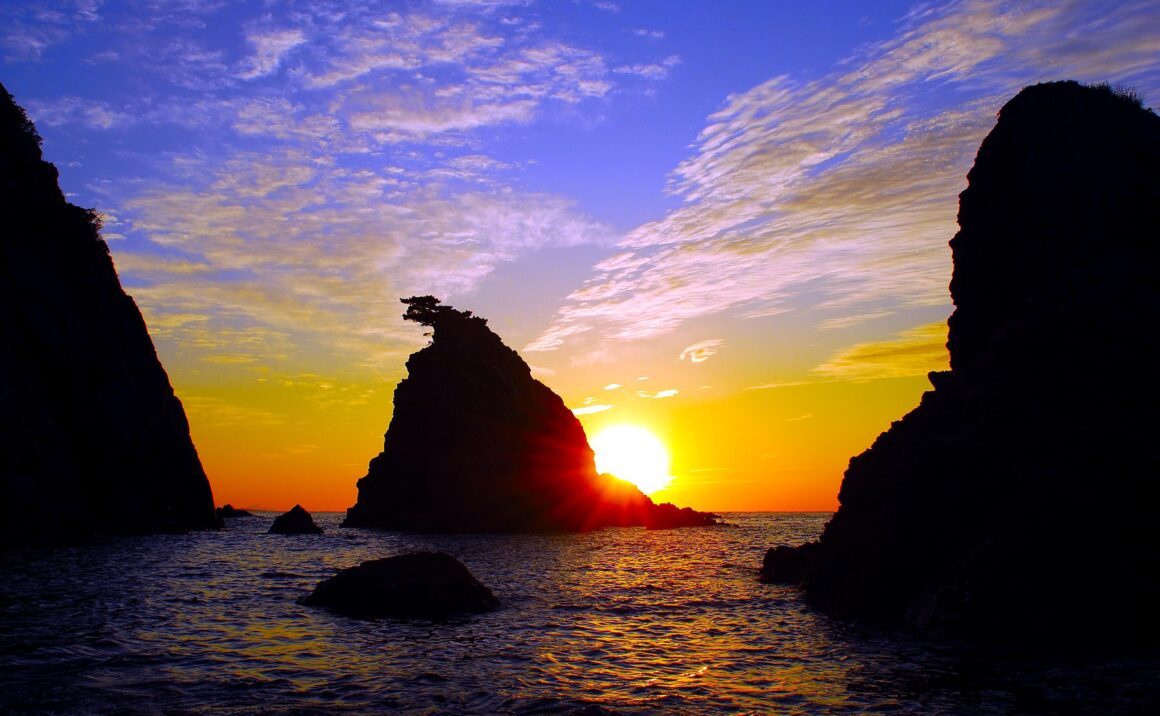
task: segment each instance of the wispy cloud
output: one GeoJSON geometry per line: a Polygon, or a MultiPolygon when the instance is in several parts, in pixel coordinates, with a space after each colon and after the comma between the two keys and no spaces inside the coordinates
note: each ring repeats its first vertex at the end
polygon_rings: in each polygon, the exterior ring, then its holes
{"type": "Polygon", "coordinates": [[[691,345],[682,350],[678,358],[683,361],[687,360],[691,363],[702,363],[717,353],[724,344],[723,339],[708,339],[691,345]]]}
{"type": "Polygon", "coordinates": [[[321,350],[332,356],[392,356],[417,340],[398,318],[397,297],[422,292],[451,298],[474,290],[497,266],[545,248],[611,241],[609,229],[579,213],[569,202],[550,195],[502,191],[444,194],[432,188],[407,187],[390,172],[344,169],[307,154],[286,151],[275,155],[240,155],[227,162],[186,160],[181,184],[144,189],[128,205],[122,218],[136,235],[149,239],[118,252],[118,267],[152,322],[172,314],[201,317],[172,328],[192,357],[223,351],[222,339],[239,334],[230,331],[265,332],[266,341],[230,348],[234,354],[284,356],[290,340],[304,354],[321,350]]]}
{"type": "Polygon", "coordinates": [[[665,389],[657,392],[643,391],[638,391],[637,396],[641,398],[650,399],[662,399],[672,397],[674,397],[679,394],[679,389],[665,389]]]}
{"type": "Polygon", "coordinates": [[[628,233],[620,253],[595,267],[594,276],[569,296],[552,323],[528,348],[553,351],[581,338],[586,345],[656,337],[692,319],[732,309],[743,316],[765,316],[805,308],[879,316],[912,307],[947,305],[950,264],[946,243],[955,231],[956,200],[976,149],[1002,102],[1026,83],[1063,77],[1141,84],[1147,96],[1155,91],[1160,43],[1154,4],[1145,3],[1033,3],[1016,5],[974,0],[939,7],[923,5],[904,21],[896,38],[868,47],[829,75],[806,83],[783,75],[729,98],[700,134],[693,154],[672,172],[670,191],[684,199],[683,206],[628,233]]]}
{"type": "Polygon", "coordinates": [[[97,0],[78,0],[74,2],[46,2],[6,3],[0,6],[0,20],[4,29],[0,31],[0,51],[6,61],[38,61],[46,50],[90,29],[101,21],[100,7],[102,3],[97,0]]]}
{"type": "Polygon", "coordinates": [[[619,74],[635,75],[648,80],[658,80],[665,79],[673,68],[680,64],[680,59],[678,55],[671,55],[659,63],[624,65],[616,67],[613,72],[619,74]]]}
{"type": "MultiPolygon", "coordinates": [[[[621,237],[559,196],[516,187],[529,158],[498,160],[487,149],[484,132],[550,119],[603,113],[625,75],[610,68],[631,65],[537,23],[522,0],[468,0],[402,5],[387,3],[268,5],[258,14],[222,0],[140,3],[132,7],[49,1],[0,6],[0,43],[5,54],[30,62],[100,25],[102,34],[83,43],[89,58],[103,57],[102,71],[133,77],[135,92],[107,86],[86,95],[84,86],[26,102],[40,126],[97,132],[101,143],[158,128],[183,142],[138,159],[134,174],[92,189],[117,221],[116,265],[165,347],[184,361],[267,367],[284,361],[327,361],[355,369],[395,360],[419,339],[398,317],[397,297],[421,291],[453,299],[475,290],[499,266],[545,249],[591,244],[610,246],[621,237]]],[[[672,63],[646,51],[633,53],[632,63],[662,67],[672,63]]]]}
{"type": "Polygon", "coordinates": [[[288,53],[306,42],[306,36],[300,29],[284,29],[260,32],[249,35],[246,39],[254,46],[254,54],[245,61],[240,75],[241,79],[252,79],[269,75],[277,70],[288,53]]]}
{"type": "Polygon", "coordinates": [[[608,404],[593,404],[571,409],[574,415],[578,416],[603,412],[611,409],[615,406],[608,404]]]}
{"type": "Polygon", "coordinates": [[[46,101],[33,100],[27,103],[29,112],[38,124],[49,126],[59,126],[69,124],[75,124],[91,129],[104,130],[136,124],[139,120],[138,116],[113,106],[109,102],[89,100],[76,97],[65,97],[56,100],[46,101]]]}
{"type": "Polygon", "coordinates": [[[890,340],[855,344],[814,369],[816,373],[828,379],[858,381],[885,378],[925,375],[929,372],[949,369],[949,354],[946,348],[947,326],[943,321],[913,328],[890,340]]]}
{"type": "Polygon", "coordinates": [[[745,387],[743,390],[749,391],[778,389],[788,387],[794,387],[806,384],[807,381],[794,380],[790,381],[777,381],[745,387]]]}
{"type": "MultiPolygon", "coordinates": [[[[604,100],[616,87],[616,79],[632,74],[661,80],[675,61],[673,57],[611,67],[602,52],[554,37],[539,24],[497,14],[498,7],[517,12],[524,3],[496,1],[434,3],[405,11],[370,3],[335,7],[328,4],[304,5],[289,11],[273,9],[254,22],[239,23],[224,18],[224,3],[149,3],[130,12],[122,7],[100,19],[108,42],[92,55],[134,65],[141,76],[153,76],[151,91],[166,87],[165,97],[132,97],[132,106],[103,107],[93,99],[67,98],[74,106],[52,114],[57,122],[107,129],[119,123],[185,122],[211,108],[219,110],[200,124],[231,127],[247,138],[264,137],[285,141],[307,141],[321,136],[343,150],[433,140],[470,145],[472,132],[481,128],[524,124],[553,111],[565,112],[583,103],[604,100]],[[204,29],[217,22],[223,31],[209,38],[204,29]]],[[[46,49],[88,31],[93,10],[34,8],[30,5],[0,10],[8,29],[0,32],[0,46],[10,59],[38,60],[46,49]]]]}

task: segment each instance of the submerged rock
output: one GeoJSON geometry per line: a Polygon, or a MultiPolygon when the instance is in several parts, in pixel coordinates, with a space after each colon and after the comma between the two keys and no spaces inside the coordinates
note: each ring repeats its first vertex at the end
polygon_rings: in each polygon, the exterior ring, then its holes
{"type": "Polygon", "coordinates": [[[299,505],[295,505],[291,510],[277,517],[267,532],[271,534],[320,534],[324,531],[315,524],[310,513],[299,505]]]}
{"type": "Polygon", "coordinates": [[[300,604],[327,607],[339,613],[358,618],[391,617],[442,620],[453,614],[486,612],[498,608],[499,602],[491,591],[474,577],[462,563],[447,554],[438,552],[418,552],[364,562],[357,566],[342,570],[334,576],[319,583],[311,594],[299,599],[300,604]]]}
{"type": "Polygon", "coordinates": [[[0,85],[0,213],[5,225],[0,240],[0,492],[11,509],[0,525],[0,544],[72,541],[100,533],[140,533],[180,531],[218,526],[211,489],[191,439],[185,414],[158,359],[138,307],[122,290],[95,212],[68,203],[58,186],[57,168],[43,160],[35,127],[0,85]]]}
{"type": "Polygon", "coordinates": [[[404,317],[433,328],[432,343],[407,360],[408,375],[394,393],[394,413],[380,454],[371,461],[367,475],[358,481],[358,501],[348,512],[343,526],[438,532],[493,532],[572,531],[619,525],[675,526],[712,524],[712,515],[657,506],[631,484],[598,474],[582,425],[554,392],[531,376],[530,367],[489,328],[485,319],[445,306],[431,296],[403,300],[409,306],[404,317]]]}
{"type": "Polygon", "coordinates": [[[230,504],[217,508],[216,513],[219,518],[236,518],[253,517],[253,514],[247,510],[235,508],[230,504]]]}
{"type": "Polygon", "coordinates": [[[934,390],[923,395],[922,403],[850,462],[839,495],[841,506],[816,543],[797,550],[777,548],[765,556],[765,579],[802,583],[810,602],[834,614],[900,625],[930,633],[1048,642],[1151,642],[1160,637],[1160,539],[1154,517],[1160,471],[1160,443],[1155,439],[1160,353],[1160,293],[1157,228],[1160,224],[1160,119],[1129,96],[1067,82],[1027,87],[1002,109],[996,126],[983,143],[960,201],[960,230],[951,242],[954,260],[949,343],[952,371],[930,375],[934,390]]]}

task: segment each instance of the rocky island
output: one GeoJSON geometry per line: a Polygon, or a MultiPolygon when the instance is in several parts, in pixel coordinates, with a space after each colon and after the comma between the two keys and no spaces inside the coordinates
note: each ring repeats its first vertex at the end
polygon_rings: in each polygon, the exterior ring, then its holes
{"type": "Polygon", "coordinates": [[[58,185],[56,167],[42,159],[39,136],[25,113],[0,85],[0,212],[6,222],[0,245],[0,484],[9,511],[0,525],[0,545],[72,541],[100,533],[151,533],[206,528],[219,524],[209,484],[193,444],[184,411],[159,360],[137,305],[122,290],[95,212],[67,202],[58,185]]]}
{"type": "Polygon", "coordinates": [[[289,535],[310,534],[322,534],[324,530],[315,523],[311,514],[300,505],[296,504],[290,510],[275,518],[267,533],[272,534],[285,534],[289,535]]]}
{"type": "Polygon", "coordinates": [[[347,527],[369,527],[426,532],[503,532],[576,531],[611,526],[673,527],[714,524],[715,515],[655,504],[635,486],[596,472],[593,453],[580,423],[558,395],[531,376],[530,367],[489,328],[485,319],[444,305],[432,296],[402,299],[407,308],[404,318],[433,329],[431,343],[407,360],[408,376],[395,388],[393,416],[385,437],[383,451],[371,461],[367,475],[358,481],[359,497],[342,524],[347,527]]]}
{"type": "Polygon", "coordinates": [[[926,633],[1039,643],[1155,643],[1160,634],[1160,536],[1155,527],[1160,446],[1156,439],[1160,345],[1160,292],[1157,229],[1160,224],[1160,119],[1129,92],[1061,82],[1027,87],[1002,108],[996,125],[982,144],[960,200],[959,231],[951,242],[954,265],[951,293],[956,308],[949,321],[950,371],[930,375],[934,390],[850,463],[839,494],[841,506],[815,544],[771,549],[764,562],[763,579],[800,584],[812,604],[834,615],[903,626],[926,633]]]}

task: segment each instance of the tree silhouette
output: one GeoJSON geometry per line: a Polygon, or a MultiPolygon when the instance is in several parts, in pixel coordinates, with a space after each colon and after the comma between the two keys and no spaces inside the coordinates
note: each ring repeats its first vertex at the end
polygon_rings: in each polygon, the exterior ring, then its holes
{"type": "Polygon", "coordinates": [[[430,295],[426,295],[400,299],[407,307],[402,319],[416,322],[421,325],[438,329],[440,325],[451,323],[465,322],[469,320],[478,321],[485,325],[487,321],[480,317],[474,316],[471,311],[461,311],[442,304],[440,299],[430,295]]]}

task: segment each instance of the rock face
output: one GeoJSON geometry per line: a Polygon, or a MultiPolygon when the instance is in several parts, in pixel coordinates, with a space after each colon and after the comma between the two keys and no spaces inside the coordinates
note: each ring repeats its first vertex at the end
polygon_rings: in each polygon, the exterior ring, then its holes
{"type": "Polygon", "coordinates": [[[1152,641],[1160,635],[1160,540],[1154,515],[1160,471],[1160,442],[1156,440],[1160,343],[1160,240],[1160,119],[1129,96],[1068,82],[1027,87],[1003,107],[996,126],[983,143],[960,201],[960,230],[951,242],[955,264],[951,290],[956,308],[948,323],[952,371],[930,375],[934,386],[917,407],[850,462],[839,495],[841,506],[817,543],[794,550],[783,546],[767,554],[762,578],[802,584],[811,603],[834,614],[902,625],[924,632],[1015,640],[1086,642],[1152,641]]]}
{"type": "Polygon", "coordinates": [[[447,554],[436,552],[418,552],[364,562],[357,566],[343,570],[333,577],[320,582],[311,594],[300,599],[300,604],[327,607],[339,613],[358,618],[392,617],[443,620],[455,613],[482,613],[498,608],[499,602],[489,588],[480,583],[463,564],[447,554]]]}
{"type": "Polygon", "coordinates": [[[292,509],[276,518],[267,533],[272,534],[320,534],[324,531],[315,524],[310,513],[299,505],[295,505],[292,509]]]}
{"type": "Polygon", "coordinates": [[[342,526],[434,532],[493,532],[572,531],[615,525],[673,526],[711,524],[715,516],[656,505],[632,485],[596,474],[593,454],[580,423],[557,395],[531,376],[529,366],[488,328],[485,320],[440,304],[429,296],[403,300],[409,306],[404,317],[433,328],[433,342],[408,358],[408,377],[398,384],[394,397],[394,414],[385,437],[384,451],[371,461],[367,475],[358,481],[359,495],[342,526]]]}
{"type": "Polygon", "coordinates": [[[26,542],[71,541],[96,533],[142,533],[206,528],[217,524],[210,486],[190,438],[188,424],[134,302],[122,290],[95,214],[67,202],[58,187],[56,167],[42,160],[36,129],[4,88],[0,87],[0,211],[5,223],[0,240],[0,489],[10,510],[0,525],[0,546],[26,542]]]}

